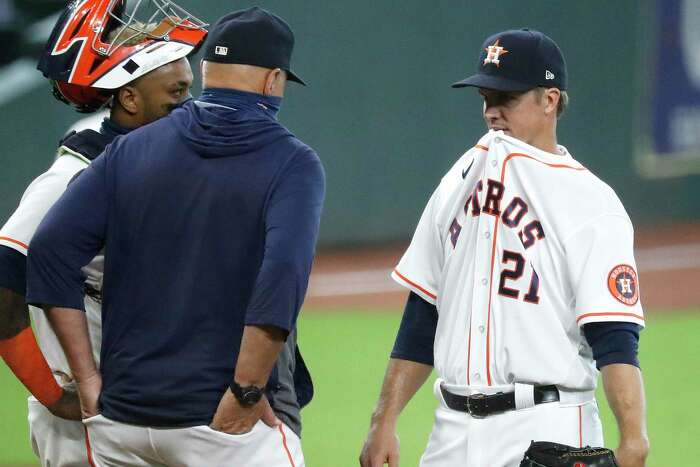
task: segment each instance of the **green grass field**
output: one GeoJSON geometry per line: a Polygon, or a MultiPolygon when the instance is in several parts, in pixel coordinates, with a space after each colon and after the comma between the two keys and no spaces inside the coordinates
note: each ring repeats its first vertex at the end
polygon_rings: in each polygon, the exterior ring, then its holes
{"type": "MultiPolygon", "coordinates": [[[[339,467],[354,466],[364,439],[400,316],[390,310],[348,310],[325,313],[316,311],[303,313],[300,323],[300,344],[315,380],[316,398],[303,412],[305,423],[303,441],[307,464],[311,467],[339,467]]],[[[697,399],[700,382],[700,309],[670,313],[651,313],[642,338],[641,357],[647,392],[649,429],[652,446],[648,467],[688,467],[700,465],[700,429],[697,422],[699,412],[697,399]]],[[[0,364],[0,467],[37,465],[29,445],[27,433],[25,391],[4,366],[0,364]]],[[[429,434],[435,402],[427,383],[403,413],[399,427],[402,450],[402,466],[416,466],[429,434]]],[[[608,446],[616,446],[616,430],[614,421],[603,399],[599,397],[608,446]]]]}

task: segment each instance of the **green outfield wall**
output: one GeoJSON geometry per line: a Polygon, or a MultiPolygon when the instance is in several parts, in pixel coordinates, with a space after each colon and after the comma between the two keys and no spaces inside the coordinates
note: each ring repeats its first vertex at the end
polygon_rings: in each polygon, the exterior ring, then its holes
{"type": "MultiPolygon", "coordinates": [[[[559,122],[559,139],[575,157],[616,189],[636,225],[700,218],[700,176],[677,174],[659,179],[641,175],[636,158],[645,141],[649,117],[649,81],[654,79],[655,5],[651,0],[524,1],[384,0],[347,2],[320,0],[256,2],[286,18],[296,32],[297,45],[292,66],[310,84],[307,88],[289,84],[280,119],[298,136],[317,150],[326,167],[328,187],[321,237],[324,246],[408,239],[433,188],[450,165],[486,131],[481,116],[481,101],[473,89],[452,90],[449,85],[473,72],[481,43],[485,36],[503,29],[526,26],[546,32],[560,44],[568,61],[571,104],[570,112],[559,122]]],[[[0,108],[1,153],[0,178],[0,217],[4,221],[15,207],[26,184],[50,164],[57,140],[78,116],[52,98],[48,87],[40,82],[6,99],[0,108]]],[[[248,1],[180,0],[182,4],[210,22],[230,10],[254,4],[248,1]]]]}

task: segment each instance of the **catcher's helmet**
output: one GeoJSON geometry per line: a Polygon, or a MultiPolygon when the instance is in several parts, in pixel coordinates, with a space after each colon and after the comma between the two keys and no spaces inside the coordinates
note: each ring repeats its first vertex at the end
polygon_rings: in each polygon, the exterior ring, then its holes
{"type": "Polygon", "coordinates": [[[80,112],[92,112],[106,104],[112,96],[111,90],[117,89],[139,77],[161,66],[186,56],[198,48],[206,35],[205,24],[171,1],[163,0],[135,0],[133,8],[127,11],[126,0],[72,0],[60,15],[37,67],[52,83],[55,96],[60,100],[74,106],[80,112]]]}

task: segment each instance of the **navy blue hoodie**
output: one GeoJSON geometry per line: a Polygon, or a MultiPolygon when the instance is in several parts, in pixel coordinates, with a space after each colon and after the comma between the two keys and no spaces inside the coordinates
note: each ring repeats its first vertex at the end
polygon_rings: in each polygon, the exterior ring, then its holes
{"type": "Polygon", "coordinates": [[[79,176],[44,218],[31,242],[28,257],[28,303],[83,309],[82,285],[84,277],[80,269],[104,246],[105,252],[101,370],[104,383],[99,405],[104,416],[121,422],[152,426],[191,426],[210,423],[222,395],[232,380],[244,325],[270,325],[292,332],[306,291],[316,243],[326,180],[317,154],[276,121],[280,98],[214,88],[164,118],[119,138],[79,176]]]}

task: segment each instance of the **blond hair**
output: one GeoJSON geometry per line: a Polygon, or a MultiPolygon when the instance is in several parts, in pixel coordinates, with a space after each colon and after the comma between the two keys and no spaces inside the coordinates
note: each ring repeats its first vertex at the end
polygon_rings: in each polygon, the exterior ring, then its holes
{"type": "MultiPolygon", "coordinates": [[[[561,117],[567,109],[569,105],[569,97],[567,92],[563,90],[560,90],[560,97],[557,106],[557,118],[561,118],[561,117]]],[[[544,94],[544,91],[548,88],[542,87],[537,87],[536,90],[539,99],[541,99],[544,94]]]]}
{"type": "Polygon", "coordinates": [[[569,97],[567,92],[562,90],[561,92],[560,90],[560,97],[557,108],[557,118],[560,118],[564,113],[567,109],[569,105],[569,97]]]}

